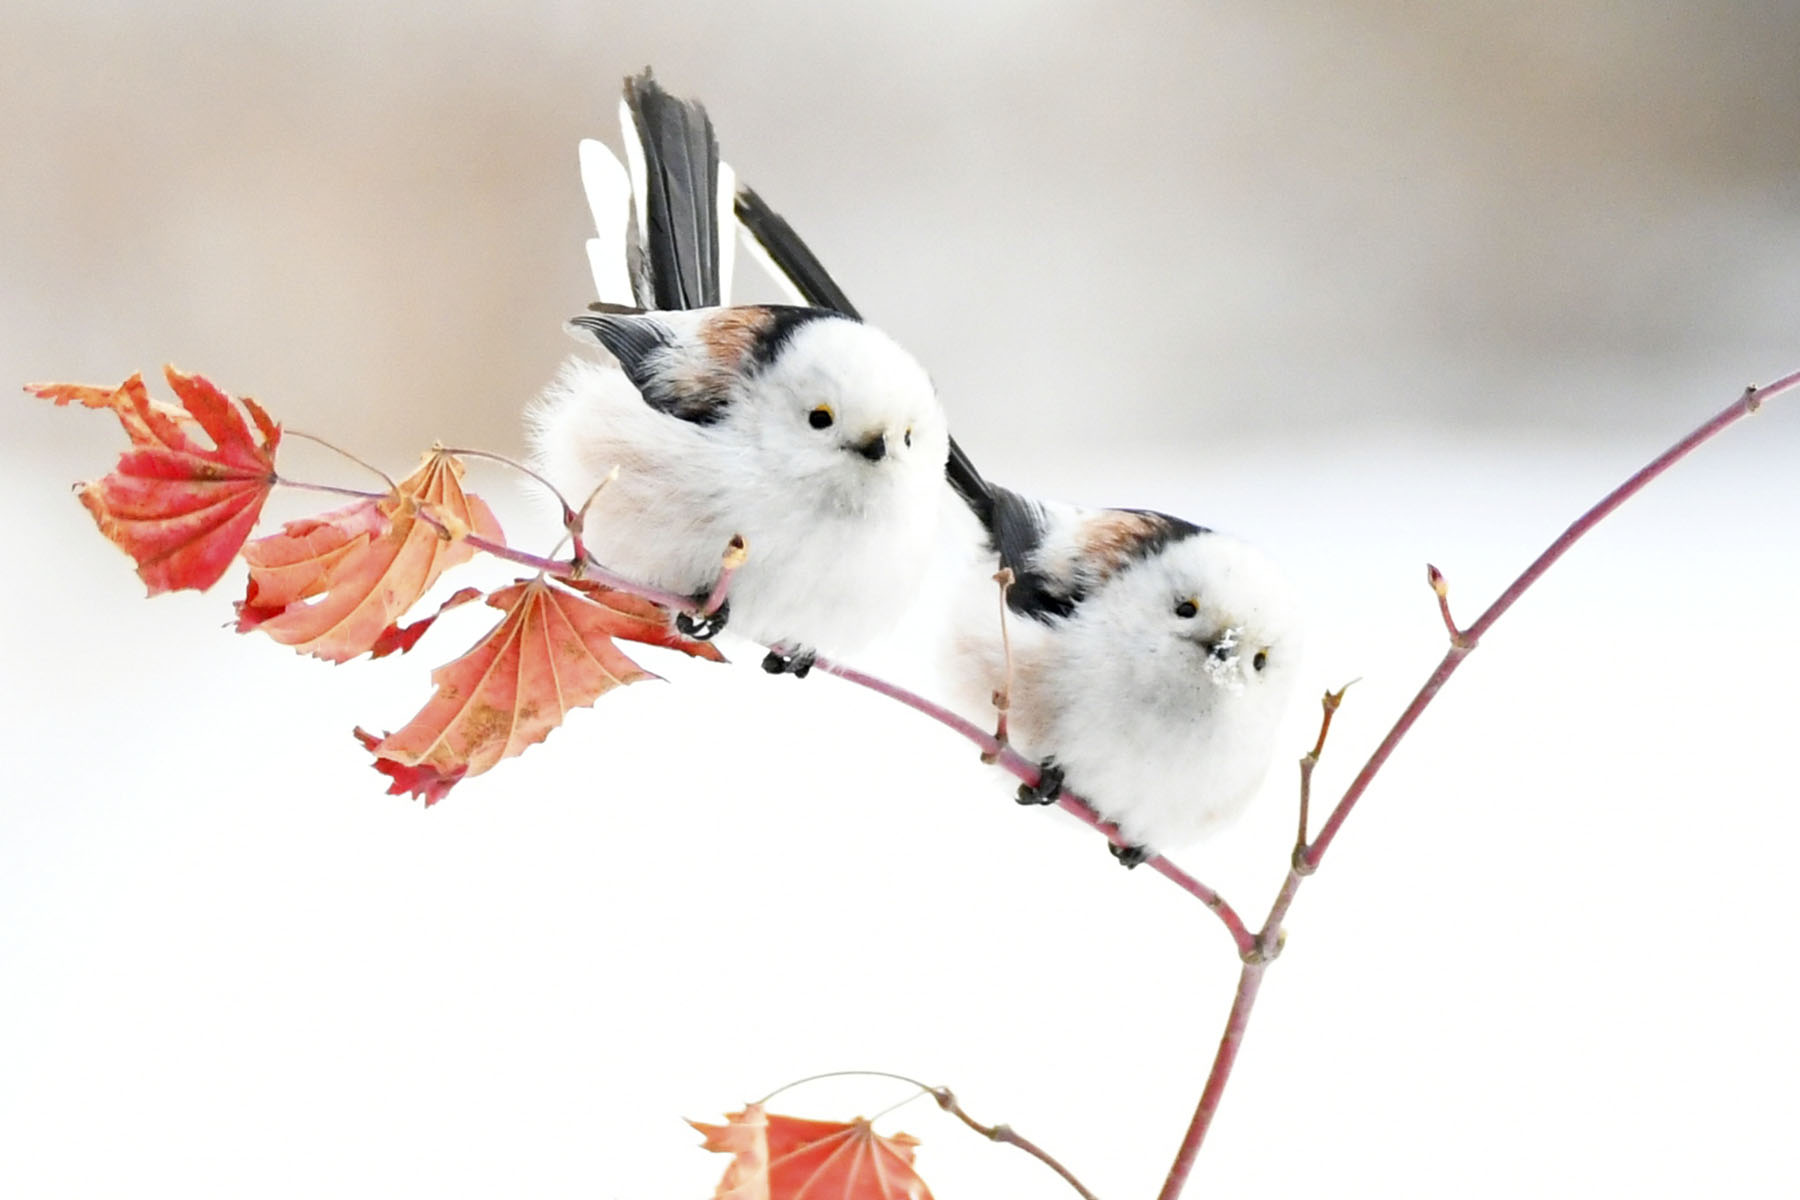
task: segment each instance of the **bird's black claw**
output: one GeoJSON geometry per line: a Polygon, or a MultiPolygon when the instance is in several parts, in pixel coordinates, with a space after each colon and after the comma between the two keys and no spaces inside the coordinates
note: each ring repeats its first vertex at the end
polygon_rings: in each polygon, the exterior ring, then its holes
{"type": "Polygon", "coordinates": [[[1020,784],[1017,794],[1017,802],[1022,805],[1046,805],[1055,803],[1061,795],[1064,785],[1064,771],[1050,760],[1045,760],[1039,767],[1039,779],[1036,785],[1020,784]]]}
{"type": "Polygon", "coordinates": [[[677,612],[675,619],[675,626],[678,632],[687,637],[701,641],[708,641],[721,632],[727,623],[729,614],[729,602],[727,598],[714,613],[705,615],[677,612]]]}
{"type": "Polygon", "coordinates": [[[771,649],[762,661],[762,667],[765,672],[776,675],[790,674],[797,678],[805,678],[813,667],[817,653],[808,649],[789,655],[771,649]]]}
{"type": "Polygon", "coordinates": [[[1156,853],[1146,846],[1140,845],[1125,846],[1109,843],[1109,850],[1120,863],[1128,869],[1132,869],[1154,857],[1156,853]]]}

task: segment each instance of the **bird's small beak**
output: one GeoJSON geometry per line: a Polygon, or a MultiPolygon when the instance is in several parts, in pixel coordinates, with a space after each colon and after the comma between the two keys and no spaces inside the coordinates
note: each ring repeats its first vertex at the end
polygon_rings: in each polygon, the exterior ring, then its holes
{"type": "Polygon", "coordinates": [[[885,458],[888,450],[885,431],[854,447],[856,451],[871,462],[877,462],[885,458]]]}

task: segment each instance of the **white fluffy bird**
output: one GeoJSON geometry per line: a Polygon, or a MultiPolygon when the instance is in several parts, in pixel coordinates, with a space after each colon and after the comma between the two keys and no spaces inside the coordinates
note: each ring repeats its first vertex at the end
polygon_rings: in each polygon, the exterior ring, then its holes
{"type": "MultiPolygon", "coordinates": [[[[1020,787],[1020,802],[1054,802],[1065,784],[1118,826],[1129,846],[1113,848],[1127,866],[1207,836],[1231,822],[1257,792],[1276,748],[1275,740],[1297,672],[1301,641],[1291,587],[1273,563],[1248,543],[1161,513],[1036,502],[983,481],[966,495],[970,517],[950,565],[954,582],[945,659],[962,708],[974,712],[1004,690],[1009,696],[1009,739],[1020,752],[1040,761],[1043,778],[1036,788],[1020,787]],[[1010,683],[993,576],[1000,565],[1014,573],[1007,595],[1010,683]]],[[[965,461],[959,483],[979,479],[965,461]]]]}
{"type": "MultiPolygon", "coordinates": [[[[987,482],[953,441],[947,465],[949,482],[964,504],[951,507],[939,566],[951,580],[942,637],[946,668],[964,712],[990,711],[996,695],[1009,691],[1009,737],[1015,748],[1043,765],[1040,785],[1019,788],[1020,803],[1050,803],[1066,784],[1117,826],[1128,845],[1112,849],[1127,866],[1204,837],[1232,821],[1255,795],[1271,761],[1281,721],[1297,675],[1301,640],[1294,590],[1268,558],[1242,541],[1161,513],[1129,509],[1093,509],[1036,501],[987,482]],[[1008,638],[1003,639],[994,574],[1003,566],[1014,574],[1007,596],[1008,638]]],[[[789,225],[747,187],[738,187],[736,213],[780,278],[805,302],[853,315],[856,310],[789,225]]]]}
{"type": "MultiPolygon", "coordinates": [[[[746,540],[749,556],[732,581],[729,610],[733,631],[776,648],[763,665],[804,676],[814,653],[849,654],[893,626],[914,598],[935,550],[948,439],[942,408],[924,368],[888,337],[842,311],[796,306],[721,306],[730,275],[731,195],[720,192],[717,146],[703,111],[667,95],[646,74],[627,81],[623,104],[629,174],[596,143],[583,144],[582,170],[601,235],[589,248],[602,303],[570,322],[571,331],[598,341],[610,360],[572,359],[529,414],[535,466],[576,506],[596,491],[583,532],[591,552],[609,568],[671,592],[703,598],[719,575],[722,555],[734,534],[746,540]]],[[[713,625],[686,621],[685,627],[710,637],[713,625]]]]}

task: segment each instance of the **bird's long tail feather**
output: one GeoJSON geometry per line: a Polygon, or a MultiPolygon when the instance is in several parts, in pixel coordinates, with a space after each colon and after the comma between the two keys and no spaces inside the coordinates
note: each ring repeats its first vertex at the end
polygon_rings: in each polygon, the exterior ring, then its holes
{"type": "Polygon", "coordinates": [[[718,141],[703,106],[668,94],[647,70],[625,81],[625,95],[619,104],[619,124],[625,128],[626,167],[597,165],[606,148],[583,149],[583,174],[600,237],[590,247],[600,299],[615,302],[621,269],[638,308],[669,309],[710,308],[729,299],[733,266],[733,172],[718,157],[718,141]],[[617,193],[622,181],[631,196],[622,222],[617,193]],[[623,226],[623,237],[611,234],[623,226]]]}

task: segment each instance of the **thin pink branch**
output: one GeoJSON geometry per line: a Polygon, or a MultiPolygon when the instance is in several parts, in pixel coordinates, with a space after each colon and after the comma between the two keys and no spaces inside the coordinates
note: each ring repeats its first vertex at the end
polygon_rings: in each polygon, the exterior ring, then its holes
{"type": "Polygon", "coordinates": [[[1175,1200],[1181,1194],[1222,1098],[1224,1089],[1241,1048],[1252,1010],[1267,966],[1267,962],[1246,962],[1242,967],[1231,1010],[1204,1089],[1174,1162],[1157,1200],[1175,1200]]]}
{"type": "Polygon", "coordinates": [[[1800,371],[1794,371],[1765,386],[1746,389],[1741,396],[1647,464],[1578,518],[1464,631],[1394,727],[1349,786],[1304,857],[1308,866],[1316,868],[1352,809],[1405,734],[1462,661],[1492,626],[1564,555],[1602,520],[1689,454],[1743,418],[1757,411],[1765,400],[1800,385],[1800,371]]]}
{"type": "MultiPolygon", "coordinates": [[[[584,549],[580,569],[576,574],[583,578],[648,599],[673,612],[693,613],[696,609],[696,598],[649,586],[618,574],[606,567],[584,549]]],[[[571,566],[565,563],[561,569],[564,573],[571,573],[571,566]]]]}
{"type": "MultiPolygon", "coordinates": [[[[954,712],[900,686],[822,657],[815,659],[814,668],[881,694],[925,715],[964,737],[981,751],[983,760],[996,764],[1026,784],[1035,785],[1040,777],[1039,766],[1002,743],[992,734],[954,712]]],[[[1202,902],[1221,920],[1241,956],[1253,955],[1256,945],[1255,938],[1237,912],[1218,892],[1191,875],[1162,854],[1144,864],[1202,902]]],[[[1113,824],[1104,821],[1082,797],[1065,790],[1058,801],[1060,807],[1106,835],[1115,845],[1129,845],[1113,824]]]]}
{"type": "MultiPolygon", "coordinates": [[[[1201,1097],[1158,1200],[1176,1200],[1182,1192],[1230,1076],[1266,966],[1282,947],[1281,925],[1304,879],[1314,871],[1354,806],[1404,736],[1493,624],[1580,539],[1621,505],[1693,451],[1747,415],[1756,412],[1767,398],[1800,386],[1800,370],[1759,388],[1752,388],[1622,483],[1570,525],[1467,629],[1459,630],[1450,616],[1442,574],[1432,567],[1427,573],[1453,644],[1351,783],[1312,844],[1297,846],[1291,867],[1255,941],[1257,954],[1246,958],[1227,1025],[1201,1097]]],[[[1311,763],[1302,759],[1303,786],[1310,786],[1311,763]]],[[[1323,744],[1323,727],[1320,741],[1308,758],[1315,760],[1323,744]]]]}
{"type": "Polygon", "coordinates": [[[1038,1160],[1055,1172],[1085,1200],[1099,1199],[1055,1158],[1032,1141],[1005,1124],[987,1125],[980,1122],[964,1111],[948,1087],[926,1089],[942,1109],[956,1117],[971,1129],[994,1142],[1015,1146],[1038,1160]]]}

